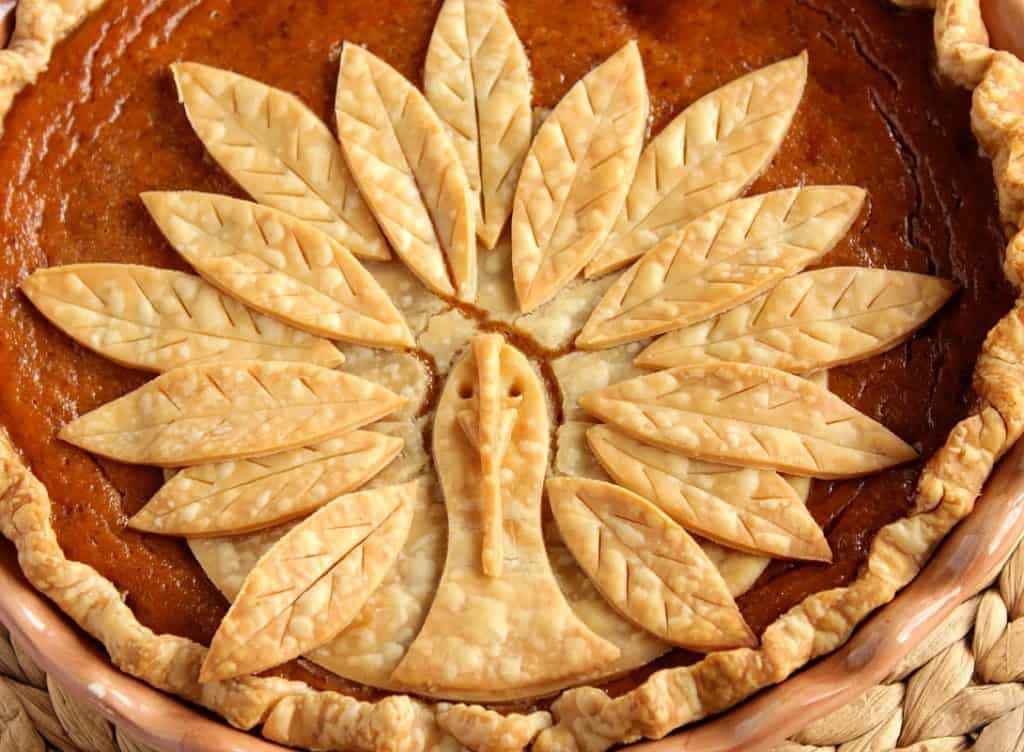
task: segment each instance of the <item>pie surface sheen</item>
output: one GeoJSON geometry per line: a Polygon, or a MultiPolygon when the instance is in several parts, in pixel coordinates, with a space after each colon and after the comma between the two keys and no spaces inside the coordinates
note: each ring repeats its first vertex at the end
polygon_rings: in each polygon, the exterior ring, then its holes
{"type": "Polygon", "coordinates": [[[87,20],[62,10],[47,28],[33,12],[51,0],[24,0],[10,57],[32,71],[32,37],[65,38],[45,75],[8,108],[0,160],[53,175],[51,186],[26,169],[1,193],[0,352],[14,364],[0,391],[0,528],[18,547],[26,576],[104,644],[122,669],[296,748],[431,750],[597,752],[722,711],[840,645],[860,620],[910,582],[944,534],[968,512],[995,462],[1024,429],[1024,335],[1011,284],[1022,278],[1015,242],[999,267],[1003,230],[1018,227],[1004,92],[1024,79],[1024,62],[988,49],[975,0],[944,0],[934,20],[940,70],[975,96],[936,84],[927,61],[906,58],[907,40],[932,36],[929,16],[900,14],[873,0],[823,10],[804,3],[595,3],[581,21],[575,2],[452,0],[418,6],[385,0],[359,13],[248,5],[216,11],[168,0],[130,29],[102,6],[87,20]],[[111,34],[147,62],[136,70],[113,56],[108,93],[68,104],[90,136],[34,134],[91,40],[111,34]],[[966,151],[969,107],[976,138],[995,161],[998,203],[988,163],[966,151]],[[848,23],[853,14],[873,28],[870,61],[848,23]],[[750,14],[764,33],[737,38],[735,11],[750,14]],[[721,53],[695,69],[691,50],[716,40],[721,53]]]}

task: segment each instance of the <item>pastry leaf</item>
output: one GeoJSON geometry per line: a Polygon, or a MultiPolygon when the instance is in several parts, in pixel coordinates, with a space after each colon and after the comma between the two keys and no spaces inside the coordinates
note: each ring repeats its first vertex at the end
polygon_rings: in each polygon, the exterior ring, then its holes
{"type": "Polygon", "coordinates": [[[857,188],[839,186],[786,189],[732,202],[706,214],[655,246],[615,281],[599,302],[575,343],[590,350],[611,347],[670,331],[702,320],[747,301],[825,255],[847,232],[863,205],[864,191],[857,188]]]}
{"type": "Polygon", "coordinates": [[[604,240],[621,208],[635,171],[643,141],[649,104],[642,62],[636,43],[630,43],[578,82],[568,92],[540,127],[527,155],[515,195],[512,222],[512,246],[515,287],[521,309],[526,313],[549,300],[581,271],[604,240]]]}
{"type": "Polygon", "coordinates": [[[427,54],[424,72],[424,89],[428,100],[449,129],[477,203],[476,234],[487,248],[494,248],[511,213],[514,192],[532,134],[531,81],[526,54],[500,0],[446,0],[438,16],[427,54]]]}
{"type": "Polygon", "coordinates": [[[667,450],[641,443],[607,426],[594,426],[586,432],[589,446],[604,468],[617,483],[650,501],[684,528],[721,544],[752,553],[775,557],[830,561],[831,553],[825,537],[794,488],[784,477],[771,470],[733,467],[690,459],[667,450]]]}
{"type": "Polygon", "coordinates": [[[410,529],[418,480],[403,485],[378,488],[340,497],[288,532],[263,556],[245,580],[241,590],[215,634],[200,673],[200,681],[209,682],[257,673],[285,662],[331,640],[349,624],[394,564],[410,529]]]}
{"type": "Polygon", "coordinates": [[[755,645],[755,640],[719,572],[694,540],[684,530],[646,500],[619,486],[589,479],[563,477],[546,481],[551,507],[562,536],[575,558],[604,596],[622,615],[661,639],[681,647],[702,652],[755,645]]]}
{"type": "Polygon", "coordinates": [[[206,576],[229,601],[233,601],[240,591],[245,578],[262,556],[289,531],[300,524],[302,520],[294,520],[281,525],[245,534],[205,538],[187,538],[188,546],[206,576]]]}
{"type": "Polygon", "coordinates": [[[586,269],[587,277],[594,277],[624,266],[701,214],[742,194],[770,163],[786,135],[803,94],[807,76],[807,56],[803,54],[750,73],[702,97],[681,112],[644,150],[624,207],[606,241],[586,269]]]}
{"type": "Polygon", "coordinates": [[[310,364],[245,361],[229,363],[187,366],[165,373],[134,391],[71,422],[59,433],[62,439],[101,456],[129,463],[174,467],[273,454],[338,436],[378,419],[400,407],[404,400],[381,386],[348,374],[310,364]]]}
{"type": "Polygon", "coordinates": [[[843,478],[868,474],[915,459],[917,452],[879,423],[862,414],[825,389],[803,378],[770,368],[736,363],[726,363],[703,366],[679,367],[638,377],[586,394],[579,403],[587,411],[633,437],[698,459],[756,467],[816,478],[843,478]]]}
{"type": "Polygon", "coordinates": [[[339,136],[345,156],[362,193],[397,254],[430,291],[472,303],[476,294],[477,268],[473,194],[455,148],[445,127],[423,95],[393,68],[361,47],[347,42],[342,51],[335,106],[339,136]]]}
{"type": "Polygon", "coordinates": [[[654,342],[637,357],[636,364],[649,369],[727,361],[740,361],[769,366],[794,373],[810,373],[866,358],[889,349],[905,339],[944,305],[957,288],[954,282],[914,273],[854,267],[834,267],[800,274],[786,280],[766,294],[711,319],[680,329],[654,342]]]}
{"type": "Polygon", "coordinates": [[[260,311],[315,334],[356,343],[393,348],[412,347],[413,338],[403,318],[379,283],[345,248],[321,232],[281,211],[225,196],[187,191],[183,192],[154,192],[142,194],[145,204],[166,238],[204,278],[260,311]]]}
{"type": "Polygon", "coordinates": [[[339,496],[360,487],[392,461],[402,448],[403,439],[369,431],[354,432],[316,444],[260,458],[196,466],[184,469],[167,482],[129,522],[129,527],[155,533],[196,537],[210,537],[248,532],[273,526],[310,513],[339,496]]]}
{"type": "Polygon", "coordinates": [[[383,260],[391,258],[388,246],[341,156],[339,145],[325,124],[294,95],[228,71],[185,61],[171,66],[188,119],[211,155],[253,198],[265,205],[277,208],[322,230],[358,257],[383,260]]]}
{"type": "Polygon", "coordinates": [[[186,364],[214,360],[271,360],[304,361],[332,367],[344,362],[344,355],[331,343],[250,310],[195,275],[152,267],[107,263],[89,263],[41,269],[23,281],[20,287],[42,314],[77,341],[113,361],[132,367],[160,373],[186,364]]]}

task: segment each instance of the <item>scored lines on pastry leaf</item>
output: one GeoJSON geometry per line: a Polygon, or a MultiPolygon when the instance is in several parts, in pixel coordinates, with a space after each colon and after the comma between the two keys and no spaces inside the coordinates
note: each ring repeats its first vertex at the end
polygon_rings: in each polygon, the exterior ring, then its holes
{"type": "Polygon", "coordinates": [[[390,348],[409,348],[415,343],[403,317],[378,282],[346,248],[324,234],[278,210],[221,195],[184,191],[180,192],[149,192],[141,195],[146,207],[169,242],[205,279],[260,311],[315,334],[345,341],[390,348]]]}
{"type": "Polygon", "coordinates": [[[402,406],[404,399],[371,382],[349,374],[309,364],[247,361],[185,366],[165,373],[126,395],[70,422],[60,431],[60,438],[98,455],[130,463],[173,467],[272,454],[341,435],[378,419],[402,406]]]}
{"type": "Polygon", "coordinates": [[[341,154],[338,143],[325,124],[294,95],[232,72],[188,61],[171,65],[180,98],[193,128],[215,160],[255,199],[314,225],[361,258],[385,260],[391,257],[388,245],[358,190],[341,154]]]}
{"type": "Polygon", "coordinates": [[[584,349],[601,349],[639,340],[698,322],[747,301],[821,258],[842,239],[858,215],[865,198],[864,190],[847,186],[816,186],[780,190],[728,203],[705,214],[654,247],[617,279],[598,303],[575,343],[584,349]]]}
{"type": "Polygon", "coordinates": [[[750,186],[772,160],[789,129],[804,92],[807,76],[807,54],[803,54],[762,68],[712,91],[686,108],[648,144],[640,158],[635,178],[612,230],[586,268],[586,277],[595,277],[621,268],[703,213],[738,196],[750,186]]]}
{"type": "Polygon", "coordinates": [[[532,86],[526,54],[501,0],[446,0],[439,14],[427,53],[424,69],[424,90],[427,98],[451,132],[476,202],[478,237],[487,249],[494,248],[510,215],[520,170],[532,137],[532,86]]]}
{"type": "Polygon", "coordinates": [[[525,160],[516,192],[511,225],[514,278],[517,297],[522,311],[529,312],[551,299],[582,270],[609,232],[632,182],[644,137],[649,101],[641,57],[636,43],[629,43],[573,86],[540,127],[525,160]]]}
{"type": "Polygon", "coordinates": [[[215,360],[294,360],[335,367],[344,361],[344,355],[330,342],[253,311],[193,274],[157,268],[125,264],[98,263],[69,265],[38,270],[22,282],[21,289],[46,318],[82,344],[119,364],[162,373],[182,365],[215,360]]]}
{"type": "Polygon", "coordinates": [[[804,500],[784,477],[771,470],[723,465],[690,459],[680,454],[640,442],[608,426],[598,424],[587,431],[588,445],[602,466],[617,483],[650,501],[684,528],[725,545],[768,556],[825,561],[831,561],[831,551],[823,533],[805,506],[804,500]]]}
{"type": "Polygon", "coordinates": [[[889,430],[813,382],[772,368],[738,363],[723,363],[701,366],[679,367],[638,377],[586,394],[579,402],[585,410],[635,438],[701,460],[745,465],[816,478],[848,478],[871,473],[916,459],[917,452],[889,430]]]}
{"type": "Polygon", "coordinates": [[[273,526],[307,515],[336,497],[360,487],[392,461],[402,449],[404,441],[400,438],[369,431],[354,431],[345,435],[316,444],[259,458],[189,467],[174,475],[128,523],[132,528],[167,535],[184,535],[192,537],[209,537],[242,533],[273,526]]]}
{"type": "Polygon", "coordinates": [[[772,367],[796,373],[810,373],[860,360],[890,349],[908,337],[940,309],[956,291],[957,285],[950,281],[915,273],[856,267],[833,267],[795,275],[760,297],[710,319],[677,330],[653,342],[636,357],[636,364],[645,368],[664,368],[724,361],[740,361],[772,367]]]}
{"type": "Polygon", "coordinates": [[[383,487],[339,497],[288,532],[256,563],[214,636],[200,672],[200,682],[211,682],[254,673],[276,666],[329,641],[349,624],[394,564],[409,532],[419,480],[399,486],[383,487]]]}
{"type": "Polygon", "coordinates": [[[704,652],[757,644],[717,569],[686,531],[642,497],[616,485],[588,479],[563,477],[546,481],[551,508],[566,543],[594,583],[623,615],[658,637],[677,646],[704,652]]]}
{"type": "Polygon", "coordinates": [[[423,95],[393,68],[363,48],[346,42],[342,50],[335,106],[339,138],[348,163],[367,202],[398,255],[430,290],[441,295],[472,303],[476,296],[477,260],[473,195],[454,145],[445,127],[423,95]]]}

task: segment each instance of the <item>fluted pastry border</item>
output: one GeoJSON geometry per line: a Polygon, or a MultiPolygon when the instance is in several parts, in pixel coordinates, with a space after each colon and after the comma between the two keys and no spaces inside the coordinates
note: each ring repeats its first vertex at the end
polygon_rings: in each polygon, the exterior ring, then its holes
{"type": "MultiPolygon", "coordinates": [[[[912,513],[879,531],[858,577],[850,585],[809,596],[765,629],[760,648],[715,652],[694,665],[658,671],[637,689],[613,699],[597,688],[584,687],[566,690],[548,712],[504,716],[480,706],[435,704],[399,694],[369,703],[278,678],[249,677],[203,685],[197,680],[206,648],[187,639],[154,633],[138,622],[114,585],[89,567],[65,558],[50,523],[50,496],[0,428],[0,529],[17,547],[20,566],[31,583],[105,646],[113,662],[126,673],[216,712],[243,730],[261,726],[265,737],[299,748],[408,751],[468,748],[512,751],[530,746],[539,752],[602,752],[614,745],[644,737],[660,738],[678,727],[729,708],[760,689],[781,681],[811,660],[832,651],[848,639],[856,625],[913,580],[939,542],[970,510],[997,460],[1024,431],[1024,302],[1024,297],[989,333],[974,371],[975,404],[922,471],[912,513]]],[[[957,84],[973,90],[972,127],[979,142],[992,161],[1002,218],[1011,237],[1004,264],[1006,276],[1020,291],[1024,283],[1024,94],[1024,61],[991,48],[978,0],[891,0],[902,7],[934,7],[937,60],[940,71],[957,84]]],[[[20,0],[12,43],[0,53],[0,125],[16,94],[45,70],[54,46],[104,0],[20,0]]]]}

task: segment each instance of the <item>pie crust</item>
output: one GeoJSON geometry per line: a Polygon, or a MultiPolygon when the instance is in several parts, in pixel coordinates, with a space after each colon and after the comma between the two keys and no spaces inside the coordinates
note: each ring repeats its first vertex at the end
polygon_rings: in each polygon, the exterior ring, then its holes
{"type": "MultiPolygon", "coordinates": [[[[947,532],[970,511],[995,462],[1024,430],[1024,304],[1018,304],[989,334],[975,368],[976,403],[921,473],[912,514],[880,530],[857,578],[848,586],[811,595],[764,630],[760,646],[716,653],[693,665],[662,670],[632,691],[614,698],[593,687],[566,690],[548,712],[502,715],[480,706],[435,703],[396,694],[377,701],[364,701],[279,678],[249,676],[208,683],[198,681],[208,649],[186,639],[154,633],[138,622],[114,586],[90,567],[65,559],[50,522],[50,501],[45,488],[23,464],[15,447],[0,434],[0,526],[17,547],[20,564],[28,579],[106,647],[114,663],[128,673],[218,713],[240,728],[261,726],[264,736],[293,746],[366,750],[456,750],[460,743],[475,749],[517,750],[529,744],[543,752],[595,752],[642,737],[659,738],[679,726],[723,710],[841,645],[860,621],[911,581],[947,532]]],[[[978,0],[941,0],[936,4],[935,37],[940,71],[959,84],[974,90],[972,121],[976,137],[992,160],[1004,223],[1016,233],[1024,214],[1024,143],[1018,136],[1024,115],[1017,93],[1024,82],[1024,63],[1009,54],[990,49],[978,0]]],[[[44,70],[54,45],[101,3],[94,0],[23,0],[18,7],[18,24],[10,48],[0,53],[0,112],[6,112],[16,93],[44,70]]],[[[457,231],[459,242],[443,249],[463,272],[475,264],[473,233],[475,207],[464,207],[457,231]]],[[[1006,276],[1016,285],[1024,284],[1024,235],[1011,239],[1005,259],[1006,276]]],[[[457,287],[460,280],[434,275],[437,287],[471,297],[476,291],[457,287]]],[[[455,415],[450,438],[470,435],[455,415]]],[[[587,264],[596,248],[572,257],[573,266],[587,264]]],[[[918,0],[895,0],[899,5],[920,6],[918,0]]]]}

